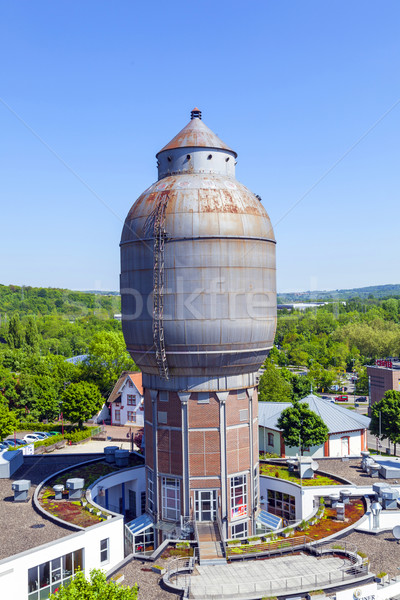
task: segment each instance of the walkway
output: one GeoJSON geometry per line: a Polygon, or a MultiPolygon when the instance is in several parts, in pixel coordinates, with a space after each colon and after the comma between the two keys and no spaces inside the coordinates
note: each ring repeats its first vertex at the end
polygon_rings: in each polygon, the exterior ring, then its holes
{"type": "Polygon", "coordinates": [[[221,547],[221,538],[218,529],[217,522],[203,522],[197,523],[197,526],[199,538],[199,543],[200,563],[204,563],[204,561],[216,561],[223,560],[224,558],[221,547]]]}
{"type": "Polygon", "coordinates": [[[191,577],[191,597],[197,600],[204,599],[227,599],[241,598],[249,600],[263,596],[277,596],[282,595],[289,591],[291,594],[314,589],[323,588],[342,580],[342,573],[340,569],[344,566],[351,566],[350,561],[344,561],[343,558],[333,557],[318,558],[301,553],[297,555],[293,555],[266,560],[237,562],[224,565],[197,566],[197,571],[191,577]]]}

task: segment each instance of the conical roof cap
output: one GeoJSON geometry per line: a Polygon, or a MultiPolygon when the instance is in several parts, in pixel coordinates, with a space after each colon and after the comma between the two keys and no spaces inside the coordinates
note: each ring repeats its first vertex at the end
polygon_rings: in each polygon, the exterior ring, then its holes
{"type": "Polygon", "coordinates": [[[237,158],[237,153],[226,145],[222,140],[207,127],[201,119],[201,111],[196,108],[191,112],[192,118],[190,122],[166,145],[158,152],[156,156],[165,151],[178,148],[192,147],[211,148],[215,148],[225,150],[232,153],[237,158]]]}

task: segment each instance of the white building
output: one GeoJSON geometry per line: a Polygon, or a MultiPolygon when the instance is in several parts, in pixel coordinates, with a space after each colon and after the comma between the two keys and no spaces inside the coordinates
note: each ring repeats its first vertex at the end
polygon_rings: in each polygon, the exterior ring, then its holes
{"type": "MultiPolygon", "coordinates": [[[[367,450],[367,430],[369,426],[370,419],[346,408],[334,404],[317,396],[311,394],[300,401],[307,403],[310,409],[322,418],[329,431],[328,439],[324,444],[307,449],[302,453],[306,456],[323,457],[354,456],[360,456],[361,451],[367,450]]],[[[284,409],[290,407],[292,403],[272,402],[259,402],[259,451],[276,454],[283,457],[294,456],[299,453],[299,448],[286,446],[283,439],[277,423],[284,409]]]]}
{"type": "Polygon", "coordinates": [[[140,427],[144,427],[144,401],[142,381],[142,372],[128,372],[124,371],[119,378],[110,395],[108,401],[110,409],[111,421],[111,425],[130,426],[134,425],[140,427]]]}

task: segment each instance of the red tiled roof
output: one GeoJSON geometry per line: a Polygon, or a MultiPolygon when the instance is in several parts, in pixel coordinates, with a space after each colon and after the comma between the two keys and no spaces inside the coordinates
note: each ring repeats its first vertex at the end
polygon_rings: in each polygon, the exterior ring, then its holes
{"type": "Polygon", "coordinates": [[[118,397],[120,397],[119,390],[128,376],[136,387],[141,395],[143,396],[142,376],[142,372],[133,372],[123,371],[120,376],[115,385],[108,399],[109,403],[115,402],[118,397]]]}

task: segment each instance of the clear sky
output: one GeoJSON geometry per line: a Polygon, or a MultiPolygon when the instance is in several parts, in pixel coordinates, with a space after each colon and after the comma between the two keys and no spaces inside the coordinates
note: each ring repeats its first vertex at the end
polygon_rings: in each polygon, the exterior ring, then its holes
{"type": "Polygon", "coordinates": [[[278,244],[277,273],[279,291],[330,289],[400,282],[399,255],[400,5],[399,1],[337,0],[258,0],[149,1],[86,1],[0,0],[0,283],[87,289],[118,290],[120,235],[124,218],[133,202],[157,178],[155,154],[189,121],[190,111],[196,104],[202,109],[204,122],[239,154],[236,178],[261,197],[273,223],[278,244]]]}

